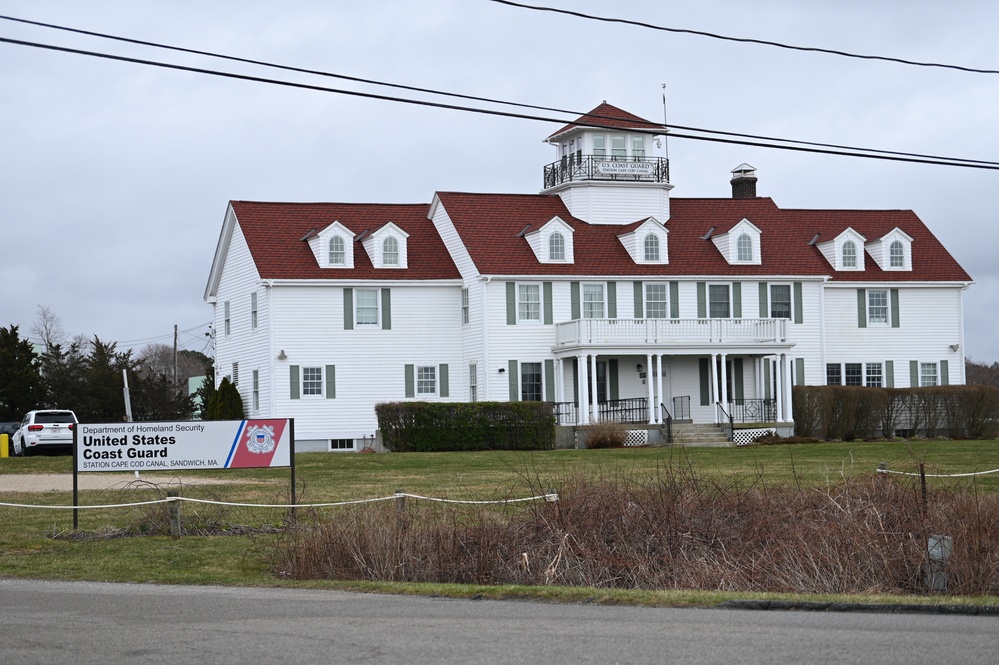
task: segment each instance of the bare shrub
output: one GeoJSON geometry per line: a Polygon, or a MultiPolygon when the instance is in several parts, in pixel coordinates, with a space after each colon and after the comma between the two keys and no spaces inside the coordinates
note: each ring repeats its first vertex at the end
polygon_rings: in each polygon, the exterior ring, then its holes
{"type": "Polygon", "coordinates": [[[742,477],[723,485],[702,481],[687,466],[670,464],[643,478],[569,476],[559,481],[559,501],[522,508],[410,504],[404,516],[385,505],[350,509],[307,529],[288,533],[276,551],[275,572],[295,578],[354,579],[479,584],[509,584],[816,593],[925,593],[926,538],[930,533],[952,535],[955,549],[948,572],[949,591],[968,594],[999,593],[999,497],[958,488],[935,491],[924,516],[914,483],[877,477],[845,478],[823,490],[764,485],[758,478],[742,477]]]}
{"type": "Polygon", "coordinates": [[[620,447],[624,445],[627,435],[627,431],[622,423],[610,421],[604,421],[588,425],[580,430],[584,435],[587,448],[596,449],[620,447]]]}

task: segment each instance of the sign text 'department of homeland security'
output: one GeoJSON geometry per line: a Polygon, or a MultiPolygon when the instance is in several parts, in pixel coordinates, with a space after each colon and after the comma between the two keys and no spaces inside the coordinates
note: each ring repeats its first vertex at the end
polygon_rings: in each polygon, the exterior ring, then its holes
{"type": "Polygon", "coordinates": [[[286,467],[291,466],[292,430],[287,419],[132,423],[77,424],[75,435],[76,470],[82,472],[105,471],[156,470],[286,467]]]}

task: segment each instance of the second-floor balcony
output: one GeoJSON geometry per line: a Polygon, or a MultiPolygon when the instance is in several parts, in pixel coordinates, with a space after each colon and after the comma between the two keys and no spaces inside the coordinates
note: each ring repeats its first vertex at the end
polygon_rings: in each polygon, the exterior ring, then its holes
{"type": "Polygon", "coordinates": [[[582,319],[556,324],[556,347],[584,345],[625,346],[653,344],[663,346],[694,346],[718,344],[757,344],[762,345],[787,343],[787,319],[582,319]]]}
{"type": "Polygon", "coordinates": [[[560,160],[544,167],[544,189],[570,182],[591,180],[669,183],[669,168],[668,159],[661,157],[650,157],[595,155],[583,155],[578,153],[571,156],[565,156],[560,160]]]}

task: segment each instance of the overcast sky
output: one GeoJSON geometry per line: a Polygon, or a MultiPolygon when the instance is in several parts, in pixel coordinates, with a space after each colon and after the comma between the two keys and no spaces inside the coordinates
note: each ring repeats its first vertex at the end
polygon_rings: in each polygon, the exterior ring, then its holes
{"type": "MultiPolygon", "coordinates": [[[[542,166],[556,158],[553,148],[541,142],[551,131],[604,101],[651,120],[663,119],[662,84],[666,84],[669,123],[732,132],[990,161],[999,159],[999,76],[779,49],[515,8],[484,0],[258,1],[0,0],[1,15],[349,76],[575,111],[571,114],[527,111],[556,119],[544,122],[468,113],[229,79],[0,43],[0,325],[18,324],[27,336],[42,304],[59,317],[67,335],[96,336],[137,351],[152,342],[172,344],[173,326],[179,325],[181,347],[205,352],[211,309],[202,298],[228,200],[429,202],[435,191],[538,193],[542,186],[542,166]]],[[[822,155],[677,139],[668,142],[674,197],[730,197],[730,171],[744,161],[758,168],[758,193],[787,208],[913,209],[976,281],[965,294],[966,353],[977,362],[999,362],[999,239],[995,217],[999,172],[822,155]]],[[[541,4],[675,28],[912,60],[999,70],[999,2],[835,1],[648,2],[535,0],[541,4]]],[[[1,37],[349,90],[460,104],[467,102],[141,47],[0,20],[1,37]]]]}

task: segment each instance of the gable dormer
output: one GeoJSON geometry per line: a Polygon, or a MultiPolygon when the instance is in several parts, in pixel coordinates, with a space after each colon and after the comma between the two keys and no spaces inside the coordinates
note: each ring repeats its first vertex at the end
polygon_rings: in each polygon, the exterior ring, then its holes
{"type": "Polygon", "coordinates": [[[353,268],[353,244],[354,233],[338,221],[334,222],[317,233],[313,233],[305,238],[308,242],[318,264],[322,268],[346,269],[353,268]]]}
{"type": "Polygon", "coordinates": [[[529,244],[537,259],[541,263],[561,263],[570,264],[574,263],[573,228],[557,215],[534,231],[525,232],[523,236],[529,244]]]}
{"type": "Polygon", "coordinates": [[[388,222],[369,234],[363,236],[360,241],[375,268],[398,269],[404,269],[408,267],[408,249],[407,242],[409,234],[392,222],[388,222]]]}
{"type": "Polygon", "coordinates": [[[866,238],[848,226],[847,229],[831,240],[817,243],[816,246],[835,271],[863,271],[865,267],[865,248],[866,238]]]}
{"type": "Polygon", "coordinates": [[[668,230],[652,216],[617,236],[635,263],[642,265],[668,264],[668,230]]]}
{"type": "Polygon", "coordinates": [[[897,227],[884,236],[866,244],[866,250],[883,271],[912,271],[912,260],[911,247],[913,238],[897,227]]]}
{"type": "Polygon", "coordinates": [[[762,264],[761,239],[761,230],[747,219],[744,218],[725,233],[714,235],[710,238],[716,247],[730,265],[758,265],[762,264]]]}

